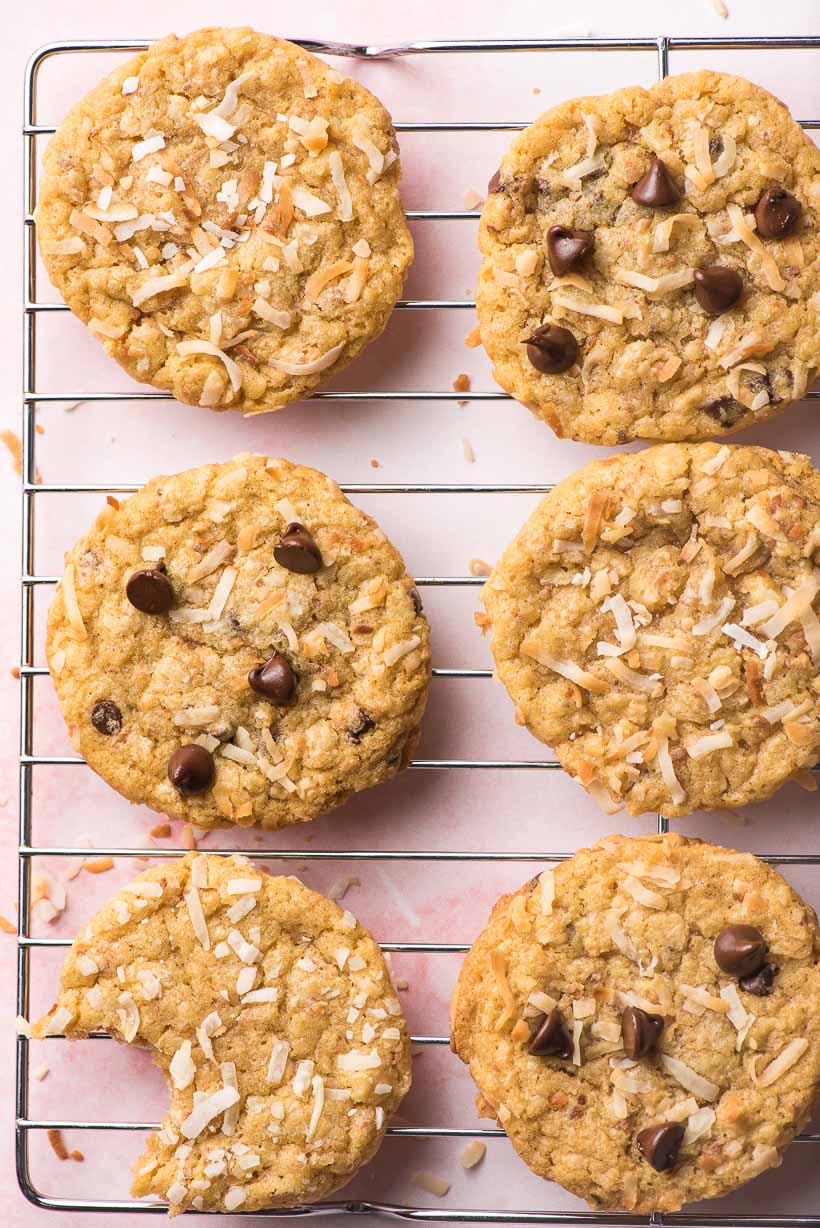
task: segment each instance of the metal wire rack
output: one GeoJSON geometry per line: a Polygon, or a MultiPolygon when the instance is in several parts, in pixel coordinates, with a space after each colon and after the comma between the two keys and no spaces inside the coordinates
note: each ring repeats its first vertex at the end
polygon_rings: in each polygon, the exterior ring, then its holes
{"type": "MultiPolygon", "coordinates": [[[[36,755],[33,743],[33,684],[49,670],[35,664],[35,590],[56,584],[59,577],[35,574],[35,502],[41,494],[127,493],[139,489],[140,483],[39,484],[36,480],[35,406],[45,402],[167,400],[171,394],[137,389],[117,392],[39,391],[36,349],[38,316],[68,310],[65,304],[39,301],[37,288],[35,227],[37,138],[55,132],[55,126],[39,123],[37,92],[39,71],[50,57],[101,52],[136,53],[150,46],[152,39],[54,42],[33,54],[25,73],[23,140],[24,146],[23,307],[21,665],[21,724],[19,791],[19,910],[17,1010],[28,1016],[32,949],[70,946],[70,939],[31,936],[31,864],[39,857],[112,856],[176,857],[187,851],[179,848],[76,848],[33,844],[33,772],[38,766],[75,767],[85,764],[81,757],[36,755]]],[[[314,53],[374,60],[414,55],[510,52],[634,52],[654,57],[659,79],[669,74],[671,53],[683,51],[820,50],[820,36],[710,38],[661,36],[652,38],[588,38],[424,41],[392,46],[292,40],[314,53]]],[[[372,1214],[429,1222],[504,1224],[733,1225],[761,1228],[818,1228],[820,1215],[630,1214],[525,1210],[431,1208],[375,1202],[338,1200],[289,1210],[272,1210],[255,1213],[267,1217],[325,1215],[329,1213],[372,1214]]],[[[80,1199],[46,1196],[32,1182],[29,1159],[30,1134],[52,1128],[94,1131],[145,1131],[159,1127],[156,1122],[40,1120],[29,1116],[29,1043],[23,1036],[17,1039],[15,1130],[17,1175],[21,1190],[30,1201],[47,1210],[164,1214],[166,1207],[129,1200],[80,1199]]],[[[409,851],[253,850],[255,860],[391,862],[557,862],[566,854],[535,852],[409,851]]],[[[548,491],[547,484],[343,484],[347,494],[530,494],[548,491]]],[[[318,392],[313,399],[351,401],[501,401],[509,398],[499,390],[457,392],[446,389],[412,391],[400,390],[318,392]]],[[[556,760],[419,759],[410,764],[415,770],[556,770],[556,760]]],[[[396,122],[398,132],[501,132],[523,129],[525,122],[524,121],[396,122]]],[[[387,1135],[420,1138],[504,1138],[499,1128],[390,1127],[387,1135]]],[[[388,952],[461,953],[469,949],[464,943],[383,942],[388,952]]],[[[408,210],[407,218],[417,221],[475,221],[480,215],[472,210],[408,210]]],[[[460,310],[474,308],[472,300],[405,300],[396,303],[400,310],[460,310]]],[[[419,586],[479,586],[484,580],[470,576],[417,576],[419,586]]],[[[820,865],[820,855],[772,853],[762,859],[780,865],[820,865]]],[[[489,678],[489,670],[438,668],[432,674],[444,678],[489,678]]],[[[447,1046],[448,1036],[413,1036],[416,1045],[447,1046]]],[[[801,1134],[798,1143],[820,1142],[820,1134],[801,1134]]],[[[820,119],[802,119],[804,129],[820,129],[820,119]]],[[[658,815],[658,832],[667,831],[667,821],[658,815]]],[[[808,392],[808,399],[820,399],[820,392],[808,392]]],[[[231,849],[208,849],[214,853],[231,853],[231,849]]],[[[94,1039],[111,1039],[100,1032],[94,1039]]]]}

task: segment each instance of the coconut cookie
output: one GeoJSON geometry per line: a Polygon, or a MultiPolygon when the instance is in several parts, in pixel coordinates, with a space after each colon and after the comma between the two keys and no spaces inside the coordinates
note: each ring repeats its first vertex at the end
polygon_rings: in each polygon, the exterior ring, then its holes
{"type": "Polygon", "coordinates": [[[181,38],[165,38],[112,73],[69,113],[46,150],[37,216],[40,249],[49,274],[68,305],[131,376],[191,404],[253,413],[274,410],[311,393],[321,381],[341,370],[384,329],[414,254],[398,191],[398,149],[390,115],[370,92],[297,46],[247,29],[205,29],[181,38]]]}
{"type": "Polygon", "coordinates": [[[817,373],[820,344],[817,292],[820,287],[820,152],[779,101],[761,88],[734,76],[703,71],[668,78],[649,89],[627,88],[607,96],[579,98],[552,109],[517,136],[490,184],[479,231],[482,262],[477,298],[481,335],[499,384],[564,437],[610,446],[636,438],[682,440],[727,434],[776,415],[802,395],[817,373]]]}
{"type": "Polygon", "coordinates": [[[155,479],[120,506],[112,499],[87,535],[70,552],[48,618],[46,655],[73,742],[94,770],[128,799],[202,827],[257,824],[270,830],[317,817],[357,791],[387,779],[406,765],[417,740],[430,674],[429,628],[401,556],[370,517],[351,505],[334,482],[315,470],[246,453],[228,462],[155,479]]]}
{"type": "Polygon", "coordinates": [[[805,456],[753,447],[671,444],[593,462],[560,483],[538,506],[484,585],[483,597],[498,675],[516,705],[516,719],[554,749],[561,763],[610,814],[624,805],[632,815],[654,810],[675,817],[702,808],[734,807],[767,798],[789,777],[801,778],[820,756],[820,477],[805,456]]]}
{"type": "Polygon", "coordinates": [[[208,1211],[255,1210],[317,1200],[346,1183],[378,1150],[387,1121],[411,1086],[409,1037],[385,960],[376,942],[351,914],[292,878],[259,874],[245,857],[191,856],[147,870],[115,896],[77,936],[64,966],[57,1003],[32,1029],[35,1037],[61,1032],[75,1038],[103,1028],[122,1041],[149,1046],[171,1089],[171,1108],[137,1164],[132,1193],[167,1199],[171,1215],[193,1208],[208,1211]]]}
{"type": "Polygon", "coordinates": [[[779,1162],[786,1146],[810,1118],[820,1078],[820,979],[816,916],[776,871],[752,856],[672,835],[645,839],[607,838],[499,900],[464,963],[452,1001],[452,1045],[519,1154],[534,1171],[587,1200],[594,1209],[677,1211],[684,1202],[723,1195],[779,1162]]]}

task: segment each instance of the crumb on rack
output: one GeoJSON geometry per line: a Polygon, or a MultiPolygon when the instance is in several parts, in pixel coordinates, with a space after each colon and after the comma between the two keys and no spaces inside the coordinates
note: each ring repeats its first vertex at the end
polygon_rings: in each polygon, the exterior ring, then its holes
{"type": "Polygon", "coordinates": [[[45,435],[45,427],[39,423],[35,423],[35,430],[37,434],[41,435],[45,435]]]}
{"type": "Polygon", "coordinates": [[[15,666],[10,669],[10,674],[15,680],[19,680],[21,676],[20,667],[15,666]]]}
{"type": "Polygon", "coordinates": [[[533,87],[532,92],[535,95],[539,95],[541,92],[541,88],[539,87],[533,87]]]}
{"type": "Polygon", "coordinates": [[[80,1162],[84,1161],[84,1155],[79,1151],[75,1149],[69,1151],[65,1144],[61,1130],[54,1128],[47,1129],[48,1140],[56,1156],[62,1161],[69,1159],[80,1162]]]}
{"type": "Polygon", "coordinates": [[[470,575],[475,577],[488,576],[491,574],[491,565],[479,558],[474,558],[469,561],[469,569],[470,575]]]}
{"type": "Polygon", "coordinates": [[[103,856],[94,858],[87,858],[84,863],[83,868],[89,872],[95,874],[105,873],[113,868],[113,859],[109,856],[103,856]]]}
{"type": "Polygon", "coordinates": [[[113,508],[114,510],[118,510],[120,506],[120,501],[110,494],[106,496],[106,500],[107,504],[113,508]]]}
{"type": "Polygon", "coordinates": [[[469,348],[476,348],[481,345],[480,328],[477,324],[467,335],[464,339],[464,344],[469,348]]]}
{"type": "Polygon", "coordinates": [[[462,449],[465,460],[469,463],[475,463],[476,459],[476,455],[472,444],[468,438],[462,435],[462,449]]]}
{"type": "Polygon", "coordinates": [[[486,1145],[479,1140],[474,1139],[464,1148],[459,1159],[464,1169],[471,1169],[482,1161],[486,1152],[486,1145]]]}
{"type": "Polygon", "coordinates": [[[438,1197],[443,1197],[450,1191],[450,1183],[440,1176],[427,1170],[420,1170],[413,1174],[411,1179],[413,1183],[420,1188],[438,1197]]]}
{"type": "Polygon", "coordinates": [[[728,18],[729,14],[728,9],[724,1],[725,0],[712,0],[712,5],[717,15],[723,19],[728,18]]]}
{"type": "Polygon", "coordinates": [[[17,927],[3,915],[0,913],[0,931],[9,934],[17,934],[17,927]]]}
{"type": "Polygon", "coordinates": [[[459,373],[452,383],[453,390],[457,392],[467,392],[471,390],[471,377],[466,373],[459,373]]]}
{"type": "Polygon", "coordinates": [[[148,834],[152,838],[164,838],[171,835],[171,827],[169,822],[165,821],[157,824],[150,829],[148,834]]]}
{"type": "Polygon", "coordinates": [[[381,467],[381,463],[375,458],[370,458],[370,466],[375,469],[381,467]]]}
{"type": "Polygon", "coordinates": [[[474,613],[474,620],[476,625],[480,630],[482,635],[485,635],[490,626],[489,616],[484,611],[478,611],[474,613]]]}
{"type": "Polygon", "coordinates": [[[35,1081],[41,1082],[49,1075],[49,1067],[45,1064],[41,1064],[33,1070],[32,1075],[35,1081]]]}

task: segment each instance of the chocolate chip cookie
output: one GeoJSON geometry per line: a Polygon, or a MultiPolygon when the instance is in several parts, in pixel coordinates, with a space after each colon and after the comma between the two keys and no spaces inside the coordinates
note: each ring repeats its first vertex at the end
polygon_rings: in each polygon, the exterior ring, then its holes
{"type": "Polygon", "coordinates": [[[409,1036],[383,955],[375,941],[350,913],[292,878],[259,874],[246,858],[199,855],[165,863],[143,873],[109,901],[79,933],[65,962],[56,1006],[32,1027],[35,1038],[61,1032],[77,1038],[103,1028],[120,1041],[149,1046],[169,1085],[172,1106],[136,1166],[132,1193],[166,1199],[171,1216],[187,1210],[250,1212],[265,1207],[288,1207],[323,1197],[346,1182],[378,1150],[388,1119],[411,1087],[409,1036]]]}
{"type": "Polygon", "coordinates": [[[820,474],[799,454],[714,444],[668,444],[591,463],[560,483],[538,506],[490,576],[482,592],[497,671],[516,706],[516,719],[554,749],[561,763],[610,814],[624,805],[632,815],[654,810],[673,817],[701,808],[734,807],[769,797],[789,777],[801,778],[820,759],[820,474]]]}
{"type": "Polygon", "coordinates": [[[244,454],[228,462],[155,479],[120,505],[112,498],[90,531],[69,553],[49,615],[46,646],[49,665],[73,742],[92,768],[128,799],[203,827],[254,824],[271,829],[315,818],[359,790],[388,779],[406,764],[416,742],[430,675],[429,631],[419,597],[401,557],[371,518],[350,504],[333,481],[319,472],[282,460],[244,454]]]}
{"type": "Polygon", "coordinates": [[[564,437],[610,446],[636,438],[682,440],[727,434],[770,418],[801,397],[817,373],[820,342],[817,293],[820,288],[820,152],[779,101],[764,90],[737,77],[704,71],[668,78],[649,89],[627,88],[608,96],[580,98],[554,108],[517,136],[490,184],[480,228],[482,263],[477,296],[482,340],[499,384],[564,437]]]}
{"type": "Polygon", "coordinates": [[[587,1200],[595,1210],[620,1208],[641,1213],[678,1210],[684,1202],[723,1195],[781,1161],[782,1151],[811,1117],[820,1078],[820,983],[818,930],[815,914],[774,869],[752,856],[672,835],[645,839],[610,837],[528,882],[520,891],[501,898],[465,960],[452,1000],[452,1048],[467,1064],[484,1100],[529,1168],[587,1200]]]}
{"type": "Polygon", "coordinates": [[[172,392],[176,399],[216,410],[237,409],[247,414],[274,410],[301,397],[348,364],[385,327],[414,253],[398,191],[398,149],[391,119],[379,101],[363,87],[294,44],[246,29],[208,29],[162,40],[112,73],[69,113],[46,150],[37,216],[39,245],[49,275],[71,309],[101,341],[108,353],[139,382],[172,392]]]}

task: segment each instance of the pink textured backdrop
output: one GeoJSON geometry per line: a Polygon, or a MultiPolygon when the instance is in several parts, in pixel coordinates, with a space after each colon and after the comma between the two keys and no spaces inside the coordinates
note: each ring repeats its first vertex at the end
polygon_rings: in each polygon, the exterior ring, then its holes
{"type": "MultiPolygon", "coordinates": [[[[506,403],[360,403],[313,405],[248,422],[169,403],[131,402],[118,405],[41,405],[38,459],[45,481],[136,481],[249,449],[284,455],[323,468],[341,481],[543,482],[556,480],[601,451],[557,441],[523,409],[506,403]],[[475,452],[474,464],[465,458],[465,437],[475,452]]],[[[23,69],[30,51],[52,39],[149,37],[209,24],[246,23],[282,36],[377,42],[454,37],[816,33],[820,5],[802,0],[729,0],[730,18],[721,22],[708,0],[675,4],[578,0],[570,7],[513,0],[450,6],[426,0],[395,6],[367,0],[317,0],[299,10],[258,0],[226,8],[210,0],[114,7],[101,0],[46,0],[7,23],[0,55],[0,138],[7,177],[0,215],[8,249],[0,357],[2,427],[20,431],[20,126],[23,69]]],[[[265,848],[572,850],[620,824],[626,832],[648,831],[654,820],[606,819],[576,787],[557,773],[411,772],[308,828],[264,839],[265,848]]],[[[527,119],[565,97],[654,79],[651,54],[431,56],[345,67],[381,95],[396,119],[527,119]]],[[[528,877],[531,863],[445,864],[319,863],[296,873],[321,890],[348,873],[361,879],[345,902],[383,940],[470,941],[497,895],[528,877]]],[[[465,1175],[457,1162],[463,1143],[387,1139],[377,1161],[349,1188],[349,1196],[429,1205],[578,1211],[580,1203],[527,1173],[504,1140],[491,1141],[482,1167],[465,1175]],[[411,1186],[410,1173],[429,1167],[454,1183],[449,1196],[439,1201],[411,1186]]],[[[465,574],[471,557],[493,560],[535,502],[526,496],[386,496],[358,500],[376,514],[417,574],[465,574]]],[[[163,1112],[164,1089],[147,1056],[104,1042],[51,1042],[33,1048],[32,1065],[49,1064],[48,1079],[32,1086],[31,1116],[151,1120],[163,1112]]],[[[473,313],[398,312],[383,339],[336,383],[345,389],[448,388],[458,372],[470,372],[475,390],[493,387],[485,359],[461,345],[473,313]]],[[[18,660],[18,486],[9,458],[0,455],[0,496],[6,529],[0,539],[8,595],[0,607],[3,653],[0,659],[0,912],[12,918],[15,893],[18,686],[9,673],[18,660]]],[[[154,817],[123,802],[83,768],[35,770],[35,843],[143,845],[154,817]]],[[[538,758],[540,747],[513,724],[507,697],[489,681],[434,681],[422,752],[425,757],[538,758]]],[[[508,138],[503,134],[434,136],[406,134],[402,140],[405,203],[410,208],[461,208],[465,189],[482,190],[508,138]]],[[[73,1132],[66,1141],[86,1152],[85,1164],[58,1163],[41,1133],[32,1138],[32,1176],[42,1192],[72,1196],[123,1197],[142,1136],[73,1132]]],[[[748,810],[746,826],[725,816],[696,816],[680,829],[756,851],[816,851],[817,799],[790,786],[774,802],[748,810]]],[[[88,1225],[87,1215],[50,1213],[25,1204],[13,1172],[14,939],[0,934],[0,973],[7,1003],[0,1069],[5,1108],[0,1145],[0,1214],[14,1227],[88,1225]]],[[[474,222],[415,223],[417,254],[406,295],[419,298],[471,298],[476,266],[474,222]]],[[[72,318],[57,316],[39,320],[39,390],[124,389],[131,386],[72,318]]],[[[778,92],[802,118],[818,116],[817,51],[673,56],[672,71],[706,65],[741,72],[778,92]]],[[[471,1085],[447,1050],[427,1048],[415,1064],[416,1085],[403,1110],[404,1123],[474,1126],[471,1085]]],[[[710,1210],[714,1214],[818,1211],[820,1183],[805,1143],[792,1149],[781,1169],[710,1210]]],[[[433,625],[435,665],[487,668],[488,652],[473,627],[474,589],[427,589],[424,600],[433,625]]],[[[414,1033],[446,1034],[447,1002],[460,957],[396,956],[396,968],[411,986],[402,996],[414,1033]]],[[[99,495],[38,498],[36,571],[51,574],[101,502],[99,495]]],[[[51,59],[42,72],[40,123],[52,123],[114,60],[106,55],[51,59]]],[[[34,931],[69,936],[135,867],[123,858],[111,874],[74,880],[61,921],[34,931]]],[[[815,404],[809,403],[740,440],[820,454],[815,404]]],[[[34,682],[38,753],[70,752],[47,678],[34,682]]],[[[60,961],[48,952],[33,953],[32,1011],[50,1003],[60,961]]],[[[788,875],[816,906],[820,903],[818,875],[799,867],[788,875]]],[[[143,1217],[105,1214],[99,1222],[135,1226],[143,1217]]],[[[55,294],[41,277],[38,297],[49,302],[55,294]]],[[[40,629],[48,596],[46,589],[36,604],[40,629]]],[[[230,837],[213,835],[202,846],[230,843],[230,837]]]]}

